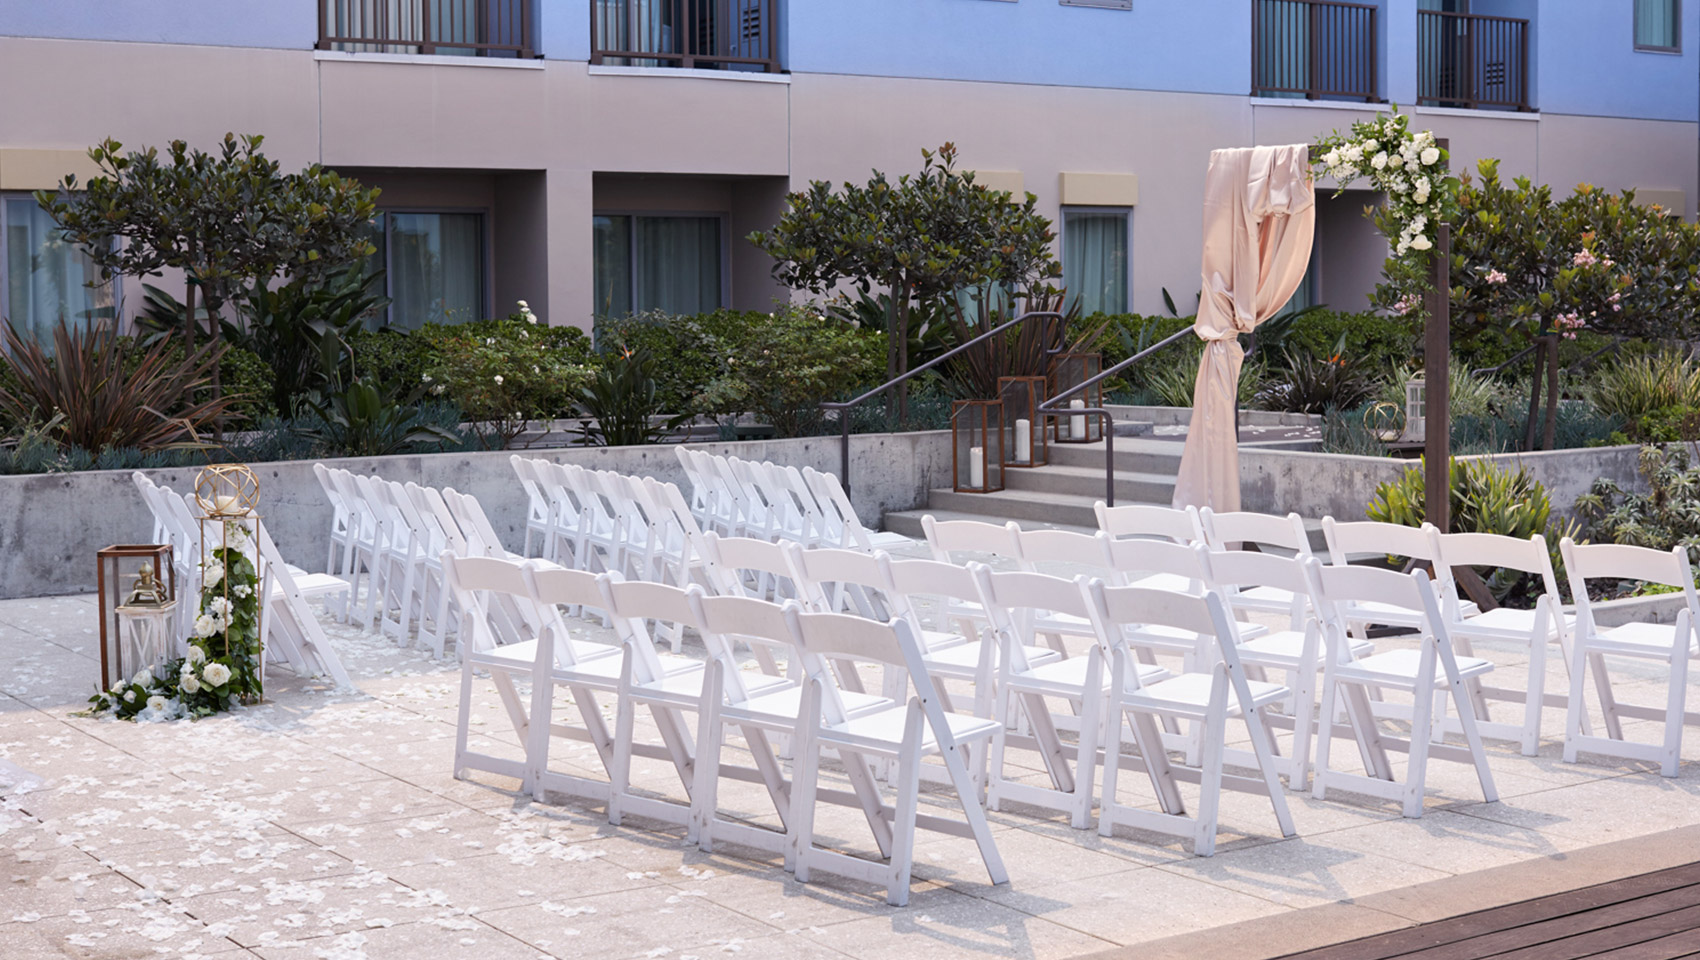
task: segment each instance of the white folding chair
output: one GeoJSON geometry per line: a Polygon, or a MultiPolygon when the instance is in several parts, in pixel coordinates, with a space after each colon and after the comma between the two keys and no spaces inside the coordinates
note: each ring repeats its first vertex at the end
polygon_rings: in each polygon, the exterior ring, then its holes
{"type": "Polygon", "coordinates": [[[1401,802],[1405,817],[1422,816],[1427,767],[1430,758],[1473,764],[1486,802],[1498,800],[1466,683],[1493,670],[1493,663],[1479,658],[1456,656],[1431,580],[1419,570],[1408,574],[1362,566],[1337,565],[1320,567],[1321,609],[1327,647],[1318,745],[1312,796],[1323,800],[1330,787],[1401,802]],[[1418,630],[1417,647],[1396,649],[1355,660],[1349,657],[1345,611],[1369,609],[1376,620],[1395,615],[1418,630]],[[1399,690],[1412,695],[1410,736],[1402,739],[1380,726],[1368,695],[1370,690],[1399,690]],[[1330,769],[1330,757],[1337,706],[1343,706],[1347,724],[1357,743],[1367,773],[1361,774],[1330,769]],[[1433,714],[1438,691],[1449,694],[1457,710],[1466,745],[1432,742],[1433,714]],[[1397,782],[1387,757],[1388,750],[1408,752],[1405,782],[1397,782]]]}
{"type": "Polygon", "coordinates": [[[1614,544],[1580,545],[1565,537],[1559,544],[1576,605],[1577,618],[1570,656],[1570,688],[1564,754],[1565,762],[1575,762],[1580,751],[1659,763],[1662,776],[1677,777],[1684,723],[1700,723],[1700,715],[1685,710],[1689,659],[1700,655],[1700,607],[1685,546],[1679,545],[1668,551],[1614,544]],[[1636,622],[1608,628],[1597,625],[1587,590],[1589,579],[1632,580],[1678,588],[1685,600],[1672,625],[1636,622]],[[1620,657],[1668,664],[1666,703],[1663,709],[1620,703],[1613,689],[1605,657],[1620,657]],[[1606,736],[1590,735],[1583,730],[1585,676],[1592,668],[1606,729],[1606,736]],[[1621,721],[1624,717],[1662,722],[1662,741],[1654,745],[1625,740],[1621,721]]]}
{"type": "Polygon", "coordinates": [[[266,592],[262,602],[261,622],[265,631],[264,645],[268,653],[281,653],[298,675],[304,677],[322,676],[331,679],[339,689],[352,689],[354,685],[308,602],[312,596],[327,597],[346,594],[347,586],[340,578],[330,574],[299,573],[285,562],[261,520],[252,521],[261,583],[266,592]]]}
{"type": "Polygon", "coordinates": [[[891,549],[912,546],[914,541],[904,535],[888,531],[872,532],[863,526],[837,476],[806,466],[801,470],[805,482],[813,493],[826,522],[827,540],[830,545],[865,550],[880,548],[891,549]]]}
{"type": "Polygon", "coordinates": [[[1473,641],[1515,644],[1529,650],[1528,677],[1522,689],[1473,684],[1472,693],[1482,737],[1517,741],[1524,756],[1534,756],[1538,752],[1543,706],[1567,707],[1569,698],[1563,693],[1547,694],[1545,687],[1549,643],[1558,642],[1565,665],[1569,669],[1570,634],[1576,616],[1564,613],[1546,539],[1538,534],[1529,539],[1478,533],[1442,534],[1431,527],[1437,561],[1448,572],[1461,567],[1489,567],[1513,570],[1540,577],[1541,591],[1532,610],[1501,607],[1462,617],[1455,593],[1442,598],[1442,611],[1455,645],[1462,654],[1474,655],[1473,641]],[[1522,723],[1491,721],[1489,700],[1502,700],[1524,705],[1522,723]]]}
{"type": "MultiPolygon", "coordinates": [[[[1344,566],[1354,559],[1404,557],[1409,567],[1421,564],[1429,569],[1437,599],[1452,597],[1461,616],[1476,616],[1480,611],[1475,603],[1454,597],[1450,568],[1436,562],[1435,546],[1429,532],[1434,526],[1425,522],[1420,528],[1374,521],[1340,522],[1331,517],[1324,517],[1322,523],[1331,565],[1344,566]]],[[[1371,625],[1415,629],[1422,621],[1421,612],[1367,599],[1348,603],[1337,610],[1340,616],[1353,630],[1364,631],[1371,625]]]]}
{"type": "Polygon", "coordinates": [[[453,591],[448,589],[441,566],[440,553],[446,551],[458,556],[468,556],[468,546],[438,490],[420,486],[410,481],[403,485],[405,495],[413,507],[413,516],[427,531],[424,542],[441,545],[430,559],[436,587],[428,596],[434,603],[429,616],[421,613],[418,630],[422,642],[430,643],[434,658],[444,657],[448,633],[454,624],[453,608],[453,591]]]}
{"type": "MultiPolygon", "coordinates": [[[[1265,552],[1291,553],[1301,558],[1311,556],[1309,537],[1298,514],[1289,512],[1285,517],[1249,512],[1218,513],[1205,506],[1198,511],[1205,542],[1211,550],[1218,552],[1251,548],[1265,552]]],[[[1289,615],[1291,630],[1301,630],[1309,614],[1304,597],[1270,586],[1256,586],[1234,591],[1225,596],[1234,611],[1254,611],[1289,615]]]]}
{"type": "Polygon", "coordinates": [[[744,536],[736,497],[726,490],[723,482],[712,462],[712,455],[681,445],[675,451],[691,487],[689,502],[691,512],[703,530],[712,530],[723,536],[744,536]]]}
{"type": "Polygon", "coordinates": [[[1248,679],[1238,657],[1235,625],[1220,594],[1188,595],[1136,586],[1114,587],[1097,579],[1081,585],[1093,623],[1113,653],[1107,709],[1104,780],[1099,816],[1099,834],[1111,837],[1117,824],[1191,837],[1195,856],[1211,856],[1214,852],[1221,790],[1225,788],[1268,796],[1283,838],[1296,832],[1277,775],[1274,744],[1266,723],[1265,710],[1288,695],[1285,686],[1248,679]],[[1143,671],[1119,638],[1124,626],[1156,624],[1211,637],[1216,660],[1207,670],[1152,680],[1141,679],[1143,671]],[[1151,779],[1161,810],[1151,812],[1118,800],[1119,772],[1126,762],[1121,750],[1123,719],[1130,725],[1142,767],[1151,779]],[[1188,719],[1201,727],[1201,761],[1196,770],[1180,769],[1169,758],[1156,721],[1166,718],[1188,719]],[[1235,716],[1245,723],[1251,744],[1250,763],[1257,777],[1228,773],[1227,722],[1235,716]],[[1201,793],[1195,814],[1188,817],[1176,781],[1196,778],[1201,793]]]}
{"type": "MultiPolygon", "coordinates": [[[[1072,827],[1085,829],[1090,818],[1104,699],[1108,683],[1108,646],[1098,636],[1087,655],[1036,666],[1027,659],[1039,618],[1057,612],[1088,619],[1090,615],[1081,586],[1087,578],[1072,580],[1026,571],[995,573],[983,564],[971,564],[984,605],[1000,643],[994,715],[999,725],[991,747],[987,800],[989,808],[996,811],[1004,800],[1026,803],[1068,813],[1072,827]],[[1037,751],[1052,783],[1046,788],[1006,778],[1006,754],[1011,745],[1037,751]],[[1046,698],[1068,700],[1078,712],[1067,719],[1053,714],[1046,698]],[[1013,731],[1012,704],[1019,710],[1030,736],[1013,731]],[[1080,731],[1076,745],[1064,742],[1058,730],[1072,725],[1080,731]]],[[[1163,667],[1141,663],[1135,668],[1147,683],[1170,675],[1163,667]]]]}
{"type": "Polygon", "coordinates": [[[515,454],[509,459],[527,497],[527,511],[523,552],[525,556],[541,556],[552,560],[556,559],[553,553],[556,543],[554,535],[556,526],[555,507],[545,491],[545,487],[535,462],[515,454]],[[540,553],[533,553],[534,540],[539,543],[540,553]]]}
{"type": "Polygon", "coordinates": [[[996,721],[943,711],[923,663],[920,646],[904,620],[889,625],[846,614],[804,612],[789,603],[785,612],[807,673],[799,732],[800,742],[792,791],[795,877],[806,883],[816,869],[887,886],[887,902],[900,907],[908,902],[916,830],[922,828],[973,839],[993,884],[1007,883],[1007,874],[970,776],[963,748],[992,736],[999,728],[996,721]],[[888,760],[896,762],[895,797],[889,807],[876,792],[870,795],[858,789],[864,812],[886,862],[875,862],[816,846],[813,830],[821,755],[825,749],[835,749],[855,784],[873,786],[868,761],[888,760]],[[851,660],[907,670],[915,694],[908,704],[858,716],[847,711],[833,672],[824,666],[828,660],[851,660]],[[964,817],[959,820],[918,812],[922,758],[938,754],[964,817]]]}
{"type": "Polygon", "coordinates": [[[1140,562],[1143,543],[1154,541],[1185,545],[1204,541],[1204,535],[1197,509],[1191,506],[1181,509],[1136,503],[1109,508],[1100,500],[1094,506],[1100,530],[1111,538],[1121,583],[1128,584],[1138,582],[1145,587],[1185,592],[1198,589],[1199,585],[1153,564],[1140,562]],[[1123,540],[1133,540],[1133,544],[1122,544],[1123,540]]]}
{"type": "Polygon", "coordinates": [[[315,463],[313,467],[315,476],[333,509],[333,516],[330,531],[325,572],[338,575],[344,572],[339,561],[340,556],[345,555],[350,538],[351,510],[331,476],[331,469],[322,463],[315,463]]]}

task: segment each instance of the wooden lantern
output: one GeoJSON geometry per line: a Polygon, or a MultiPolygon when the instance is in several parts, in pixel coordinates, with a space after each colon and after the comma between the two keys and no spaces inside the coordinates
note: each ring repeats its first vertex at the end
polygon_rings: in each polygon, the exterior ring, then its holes
{"type": "Polygon", "coordinates": [[[115,682],[130,678],[140,667],[153,665],[133,663],[126,656],[127,618],[120,610],[126,608],[133,611],[139,607],[166,607],[173,612],[176,593],[176,572],[171,544],[113,545],[97,551],[97,587],[100,616],[99,644],[100,648],[101,690],[110,690],[115,682]],[[135,588],[146,580],[160,585],[157,591],[139,591],[135,588]]]}
{"type": "Polygon", "coordinates": [[[955,401],[952,414],[953,485],[955,492],[986,493],[1003,490],[1004,438],[1004,411],[1002,400],[955,401]]]}
{"type": "Polygon", "coordinates": [[[1048,462],[1048,451],[1046,421],[1051,418],[1037,409],[1046,400],[1046,378],[1041,376],[1003,377],[998,380],[999,392],[1006,421],[1004,428],[1005,437],[1003,466],[1022,468],[1042,466],[1048,462]]]}
{"type": "MultiPolygon", "coordinates": [[[[1053,363],[1051,396],[1057,396],[1096,377],[1101,370],[1101,355],[1097,353],[1070,353],[1060,354],[1053,363]]],[[[1055,421],[1055,441],[1065,443],[1090,443],[1102,440],[1103,423],[1098,416],[1084,413],[1058,412],[1055,421]]],[[[1102,408],[1102,385],[1095,383],[1068,399],[1068,407],[1072,410],[1102,408]]]]}

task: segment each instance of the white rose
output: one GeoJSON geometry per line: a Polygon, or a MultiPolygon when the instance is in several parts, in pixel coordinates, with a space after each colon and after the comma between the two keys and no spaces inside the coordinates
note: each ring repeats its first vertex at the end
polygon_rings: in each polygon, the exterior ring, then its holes
{"type": "Polygon", "coordinates": [[[1421,163],[1425,166],[1431,166],[1438,162],[1440,157],[1440,153],[1438,149],[1432,146],[1423,149],[1420,155],[1421,163]]]}
{"type": "Polygon", "coordinates": [[[150,697],[147,702],[147,708],[157,714],[163,714],[167,708],[167,699],[162,696],[156,695],[150,697]]]}
{"type": "Polygon", "coordinates": [[[1371,166],[1378,171],[1386,168],[1388,161],[1388,155],[1384,152],[1379,152],[1371,159],[1371,166]]]}
{"type": "Polygon", "coordinates": [[[527,301],[523,300],[516,301],[518,307],[519,307],[523,310],[527,310],[529,309],[527,301]]]}
{"type": "Polygon", "coordinates": [[[208,684],[214,686],[221,686],[228,682],[231,676],[229,668],[222,663],[214,662],[208,664],[203,671],[203,677],[208,684]]]}
{"type": "Polygon", "coordinates": [[[1339,153],[1337,149],[1331,149],[1323,155],[1322,161],[1326,167],[1332,168],[1338,165],[1339,159],[1339,153]]]}
{"type": "Polygon", "coordinates": [[[205,651],[201,647],[190,645],[186,659],[189,665],[197,665],[205,662],[207,658],[205,651]]]}
{"type": "Polygon", "coordinates": [[[1411,248],[1421,251],[1425,251],[1433,247],[1431,242],[1425,235],[1417,235],[1412,240],[1410,244],[1411,248]]]}
{"type": "Polygon", "coordinates": [[[153,681],[153,677],[150,670],[144,669],[133,676],[131,683],[137,686],[146,687],[151,685],[153,681]]]}
{"type": "Polygon", "coordinates": [[[1402,167],[1405,162],[1404,158],[1399,154],[1392,154],[1388,156],[1387,162],[1389,166],[1396,170],[1402,167]]]}
{"type": "Polygon", "coordinates": [[[199,638],[207,638],[218,632],[217,624],[211,616],[203,614],[196,619],[194,626],[194,633],[199,638]]]}
{"type": "Polygon", "coordinates": [[[1413,201],[1420,205],[1426,205],[1429,199],[1430,195],[1428,191],[1418,191],[1413,197],[1413,201]]]}
{"type": "Polygon", "coordinates": [[[186,672],[180,678],[179,686],[182,691],[187,694],[194,694],[199,692],[201,688],[200,683],[194,675],[186,672]]]}
{"type": "Polygon", "coordinates": [[[127,703],[133,703],[135,700],[135,693],[133,690],[127,691],[123,694],[123,700],[127,703]]]}
{"type": "Polygon", "coordinates": [[[208,603],[209,611],[216,617],[222,618],[228,616],[232,609],[232,604],[226,597],[216,597],[208,603]]]}
{"type": "Polygon", "coordinates": [[[1363,148],[1366,153],[1374,153],[1378,151],[1380,147],[1378,140],[1370,139],[1363,143],[1363,148]]]}

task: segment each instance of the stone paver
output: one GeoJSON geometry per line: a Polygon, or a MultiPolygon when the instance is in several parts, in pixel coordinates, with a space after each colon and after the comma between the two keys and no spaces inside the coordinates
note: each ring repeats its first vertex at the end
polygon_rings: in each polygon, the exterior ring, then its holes
{"type": "MultiPolygon", "coordinates": [[[[136,724],[74,716],[95,684],[95,606],[85,597],[0,601],[0,885],[0,957],[237,957],[300,960],[604,957],[879,958],[1074,957],[1206,931],[1253,931],[1316,911],[1336,911],[1342,938],[1428,909],[1412,891],[1439,880],[1454,901],[1469,903],[1468,880],[1575,858],[1601,846],[1700,823],[1700,737],[1689,736],[1682,777],[1665,781],[1643,765],[1592,758],[1576,766],[1559,762],[1563,715],[1550,711],[1541,756],[1525,759],[1503,742],[1489,745],[1502,801],[1482,803],[1470,768],[1432,763],[1427,816],[1405,821],[1392,804],[1347,796],[1288,795],[1300,836],[1281,840],[1264,798],[1225,794],[1218,856],[1194,859],[1181,841],[1123,830],[1108,839],[1032,811],[1004,810],[991,819],[1012,883],[990,886],[971,842],[922,833],[909,907],[889,908],[877,888],[828,876],[798,885],[775,858],[727,847],[708,855],[682,844],[682,832],[634,818],[613,829],[593,804],[532,802],[504,777],[451,778],[458,667],[325,620],[359,687],[343,692],[273,669],[266,704],[195,723],[136,724]]],[[[487,683],[479,682],[473,728],[476,749],[518,757],[518,741],[487,683]]],[[[822,810],[821,829],[855,851],[872,846],[857,815],[822,810]]],[[[722,801],[759,822],[773,822],[763,792],[727,782],[722,801]]],[[[657,795],[684,796],[665,764],[637,763],[633,782],[657,795]]],[[[557,764],[600,776],[599,763],[588,745],[558,741],[557,764]]],[[[1527,657],[1489,649],[1507,686],[1520,682],[1527,657]]],[[[1663,695],[1653,678],[1624,687],[1626,698],[1655,704],[1663,695]]],[[[1123,777],[1124,800],[1150,803],[1143,777],[1123,777]]],[[[1563,689],[1562,664],[1553,664],[1548,689],[1563,689]]],[[[1036,757],[1013,757],[1037,777],[1036,757]]],[[[922,802],[946,807],[943,793],[922,802]]]]}

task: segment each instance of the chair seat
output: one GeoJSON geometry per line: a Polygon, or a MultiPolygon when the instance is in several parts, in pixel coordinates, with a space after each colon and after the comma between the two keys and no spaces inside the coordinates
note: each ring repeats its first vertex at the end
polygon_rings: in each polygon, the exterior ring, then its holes
{"type": "MultiPolygon", "coordinates": [[[[978,666],[985,641],[977,641],[969,643],[962,643],[948,648],[931,650],[925,655],[924,659],[930,671],[954,673],[963,676],[971,676],[978,666]]],[[[1062,655],[1050,648],[1023,645],[1028,664],[1043,664],[1058,660],[1062,655]]]]}
{"type": "MultiPolygon", "coordinates": [[[[1583,643],[1590,652],[1595,652],[1669,661],[1676,639],[1676,634],[1674,625],[1634,622],[1619,626],[1597,630],[1594,634],[1585,638],[1583,643]]],[[[1691,640],[1689,647],[1689,655],[1694,657],[1695,651],[1691,640]]]]}
{"type": "MultiPolygon", "coordinates": [[[[502,645],[473,655],[477,662],[488,664],[495,663],[508,668],[529,668],[536,658],[536,640],[528,640],[520,642],[502,645]]],[[[620,670],[621,648],[613,645],[574,640],[569,640],[576,667],[596,662],[612,661],[611,676],[617,680],[620,670]]],[[[682,668],[700,666],[699,662],[688,658],[663,655],[670,673],[682,668]]]]}
{"type": "MultiPolygon", "coordinates": [[[[1130,644],[1173,652],[1190,653],[1199,647],[1199,639],[1197,634],[1178,628],[1160,625],[1142,625],[1128,629],[1125,635],[1130,644]]],[[[1269,628],[1263,625],[1239,621],[1237,625],[1242,642],[1269,634],[1269,628]]]]}
{"type": "MultiPolygon", "coordinates": [[[[301,594],[308,598],[344,592],[349,589],[348,581],[330,574],[296,574],[292,572],[292,578],[301,594]]],[[[271,595],[274,600],[281,598],[282,589],[274,582],[271,595]]]]}
{"type": "MultiPolygon", "coordinates": [[[[1204,673],[1186,673],[1122,694],[1119,699],[1122,707],[1145,711],[1202,718],[1208,709],[1215,675],[1204,673]]],[[[1289,691],[1284,685],[1247,679],[1254,708],[1286,698],[1289,691]]],[[[1230,691],[1227,704],[1228,716],[1239,716],[1242,711],[1238,698],[1230,691]]]]}
{"type": "MultiPolygon", "coordinates": [[[[1305,637],[1304,632],[1287,630],[1274,632],[1241,644],[1238,649],[1242,662],[1251,665],[1287,669],[1296,669],[1302,660],[1305,637]]],[[[1361,659],[1374,653],[1374,643],[1354,637],[1349,639],[1353,660],[1361,659]]],[[[1318,638],[1316,668],[1322,669],[1323,643],[1318,638]]]]}
{"type": "MultiPolygon", "coordinates": [[[[682,671],[666,675],[658,682],[632,686],[633,697],[645,701],[664,701],[692,707],[700,703],[706,671],[699,668],[705,665],[698,662],[699,669],[682,671]]],[[[754,696],[774,693],[787,688],[794,688],[795,684],[787,678],[757,673],[742,673],[743,683],[747,694],[754,696]]]]}
{"type": "MultiPolygon", "coordinates": [[[[1532,609],[1517,609],[1501,607],[1449,623],[1449,629],[1456,636],[1492,638],[1527,639],[1535,627],[1536,611],[1532,609]]],[[[1549,620],[1547,627],[1550,641],[1558,638],[1557,624],[1549,620]]],[[[1562,614],[1565,627],[1573,626],[1577,620],[1575,614],[1562,614]]]]}
{"type": "MultiPolygon", "coordinates": [[[[1059,696],[1078,697],[1084,692],[1090,657],[1080,656],[1036,666],[1024,673],[1010,677],[1009,686],[1013,689],[1059,696]]],[[[1170,676],[1170,671],[1157,665],[1130,660],[1130,664],[1136,668],[1141,686],[1170,676]]],[[[1110,670],[1107,665],[1102,672],[1102,682],[1107,690],[1110,680],[1110,670]]]]}
{"type": "MultiPolygon", "coordinates": [[[[909,715],[907,706],[899,704],[872,713],[852,717],[843,723],[823,726],[819,739],[827,744],[878,754],[896,755],[901,748],[909,715]]],[[[999,722],[991,718],[981,718],[966,714],[943,713],[952,738],[959,743],[992,736],[999,727],[999,722]]],[[[938,747],[935,734],[930,724],[921,722],[921,754],[925,755],[936,752],[938,747]]]]}
{"type": "Polygon", "coordinates": [[[960,634],[952,632],[923,629],[920,633],[924,651],[930,652],[960,646],[967,643],[967,638],[960,634]]]}
{"type": "MultiPolygon", "coordinates": [[[[1347,620],[1354,623],[1368,623],[1395,626],[1420,626],[1422,612],[1402,606],[1374,601],[1357,601],[1341,605],[1341,614],[1347,620]]],[[[1482,611],[1473,601],[1460,600],[1459,609],[1461,617],[1472,618],[1478,616],[1482,611]]]]}
{"type": "Polygon", "coordinates": [[[1133,578],[1128,581],[1129,585],[1136,586],[1147,589],[1153,589],[1184,593],[1197,593],[1198,586],[1195,582],[1179,575],[1170,573],[1154,573],[1141,577],[1133,578]]]}
{"type": "MultiPolygon", "coordinates": [[[[726,708],[725,717],[743,716],[758,717],[787,726],[794,724],[801,710],[802,686],[794,686],[752,697],[742,703],[726,708]]],[[[889,707],[892,700],[877,695],[840,689],[838,695],[847,715],[853,717],[874,713],[889,707]]]]}
{"type": "MultiPolygon", "coordinates": [[[[1416,649],[1401,649],[1378,654],[1336,666],[1336,672],[1339,678],[1409,690],[1414,689],[1422,652],[1416,649]]],[[[1487,660],[1474,657],[1458,656],[1456,660],[1461,677],[1467,678],[1488,673],[1494,669],[1494,664],[1487,660]]],[[[1448,683],[1443,672],[1437,665],[1434,685],[1438,688],[1448,683]]]]}

